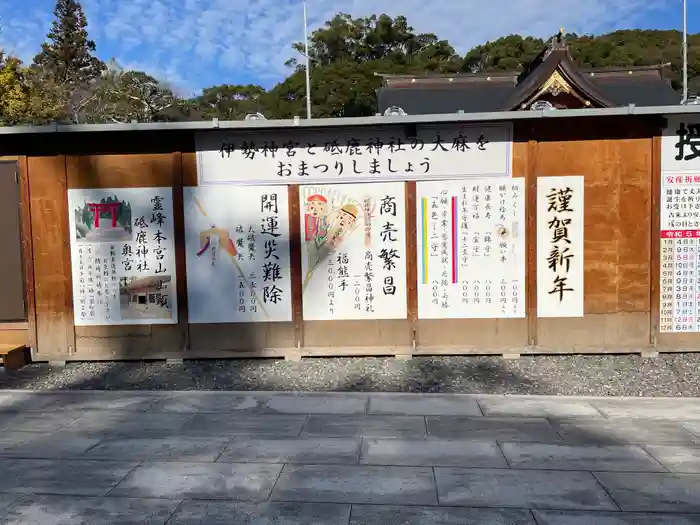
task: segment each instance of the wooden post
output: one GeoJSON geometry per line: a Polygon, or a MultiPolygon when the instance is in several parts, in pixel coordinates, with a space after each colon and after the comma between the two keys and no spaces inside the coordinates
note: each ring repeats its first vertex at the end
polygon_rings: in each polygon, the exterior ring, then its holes
{"type": "Polygon", "coordinates": [[[184,212],[183,164],[182,152],[173,152],[172,157],[173,162],[172,171],[172,182],[175,243],[176,277],[178,309],[178,325],[182,333],[182,350],[186,351],[190,348],[187,297],[186,260],[184,212]]]}
{"type": "Polygon", "coordinates": [[[75,335],[70,252],[70,234],[68,222],[67,179],[67,165],[65,156],[33,157],[27,161],[27,173],[29,177],[30,209],[33,252],[41,255],[34,258],[36,329],[37,346],[36,351],[54,359],[75,353],[75,335]]]}
{"type": "Polygon", "coordinates": [[[407,309],[411,339],[413,343],[413,351],[414,353],[418,345],[418,311],[417,282],[418,278],[417,263],[417,219],[416,196],[416,181],[406,182],[406,259],[407,263],[406,267],[407,289],[407,309]]]}
{"type": "Polygon", "coordinates": [[[526,194],[526,242],[527,252],[526,275],[526,313],[528,321],[528,344],[535,347],[538,343],[537,332],[538,328],[537,311],[537,173],[538,141],[529,139],[527,151],[526,194]]]}
{"type": "Polygon", "coordinates": [[[29,345],[35,352],[37,348],[37,336],[35,290],[34,265],[34,258],[32,238],[32,229],[30,195],[28,174],[27,159],[25,155],[18,159],[18,169],[20,192],[21,225],[22,237],[22,252],[24,267],[25,289],[26,310],[28,325],[29,345]]]}
{"type": "MultiPolygon", "coordinates": [[[[291,274],[292,317],[294,324],[294,342],[296,352],[300,353],[304,345],[303,312],[302,285],[302,273],[301,234],[299,190],[299,185],[288,185],[288,192],[289,220],[289,243],[291,274]]],[[[295,355],[294,358],[300,358],[300,355],[295,355]]]]}
{"type": "Polygon", "coordinates": [[[660,204],[661,170],[661,130],[654,126],[651,144],[652,149],[651,160],[651,207],[650,211],[651,223],[651,231],[650,252],[651,256],[650,267],[650,341],[651,347],[656,347],[658,342],[660,315],[660,230],[660,204]]]}

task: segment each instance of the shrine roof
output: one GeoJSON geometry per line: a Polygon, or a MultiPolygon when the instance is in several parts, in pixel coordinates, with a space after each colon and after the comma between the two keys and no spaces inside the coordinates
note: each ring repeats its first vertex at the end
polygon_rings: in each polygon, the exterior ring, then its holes
{"type": "Polygon", "coordinates": [[[681,98],[663,75],[666,64],[609,68],[578,68],[572,59],[566,42],[561,31],[536,58],[521,71],[470,74],[470,73],[439,75],[433,74],[413,75],[378,74],[383,80],[383,86],[378,92],[378,109],[381,114],[391,106],[399,107],[409,114],[419,114],[485,111],[510,111],[526,108],[555,74],[567,85],[573,86],[578,97],[591,107],[606,108],[633,104],[637,106],[654,106],[678,104],[681,98]]]}

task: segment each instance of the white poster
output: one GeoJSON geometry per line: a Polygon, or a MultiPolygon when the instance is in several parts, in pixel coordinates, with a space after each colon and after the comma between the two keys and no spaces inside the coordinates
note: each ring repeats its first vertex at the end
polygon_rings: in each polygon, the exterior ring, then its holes
{"type": "Polygon", "coordinates": [[[190,323],[226,323],[292,321],[289,236],[288,192],[285,186],[253,187],[222,186],[218,187],[192,187],[184,189],[188,306],[190,323]]]}
{"type": "Polygon", "coordinates": [[[663,131],[661,142],[661,172],[690,172],[700,173],[700,118],[696,115],[688,115],[677,115],[669,116],[667,120],[668,124],[663,131]]]}
{"type": "Polygon", "coordinates": [[[480,123],[470,124],[418,125],[414,137],[406,136],[406,127],[402,125],[378,129],[368,128],[348,129],[328,128],[316,131],[297,129],[282,131],[267,130],[263,133],[206,132],[195,135],[200,185],[234,183],[255,184],[321,184],[341,181],[360,182],[379,182],[389,180],[412,180],[453,176],[510,176],[512,165],[512,123],[480,123]]]}
{"type": "Polygon", "coordinates": [[[122,189],[68,189],[69,218],[75,325],[177,324],[177,304],[172,193],[172,188],[126,188],[122,189]]]}
{"type": "Polygon", "coordinates": [[[582,317],[584,313],[584,178],[580,176],[555,176],[553,177],[539,177],[537,183],[537,316],[542,317],[582,317]]]}
{"type": "Polygon", "coordinates": [[[661,249],[660,332],[700,332],[700,171],[679,173],[663,172],[661,188],[661,249]]]}
{"type": "Polygon", "coordinates": [[[326,186],[304,186],[300,188],[301,209],[303,308],[303,320],[400,319],[407,318],[405,219],[405,184],[397,183],[349,184],[326,186]]]}
{"type": "Polygon", "coordinates": [[[423,319],[460,318],[504,318],[525,316],[525,246],[524,179],[494,180],[490,179],[417,182],[417,203],[418,318],[423,319]]]}

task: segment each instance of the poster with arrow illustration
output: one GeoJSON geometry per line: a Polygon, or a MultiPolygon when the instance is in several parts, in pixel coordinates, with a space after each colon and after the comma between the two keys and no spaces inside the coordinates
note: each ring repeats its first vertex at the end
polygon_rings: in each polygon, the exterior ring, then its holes
{"type": "Polygon", "coordinates": [[[190,323],[283,322],[292,320],[290,272],[288,195],[286,186],[222,186],[218,187],[193,187],[184,189],[188,305],[190,323]]]}

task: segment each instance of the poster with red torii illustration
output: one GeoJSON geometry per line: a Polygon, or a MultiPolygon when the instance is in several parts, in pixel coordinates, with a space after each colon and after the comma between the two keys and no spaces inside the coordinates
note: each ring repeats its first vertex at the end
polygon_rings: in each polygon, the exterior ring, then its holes
{"type": "Polygon", "coordinates": [[[68,198],[74,313],[75,326],[154,324],[177,324],[177,305],[172,188],[151,188],[79,189],[68,189],[68,198]]]}

